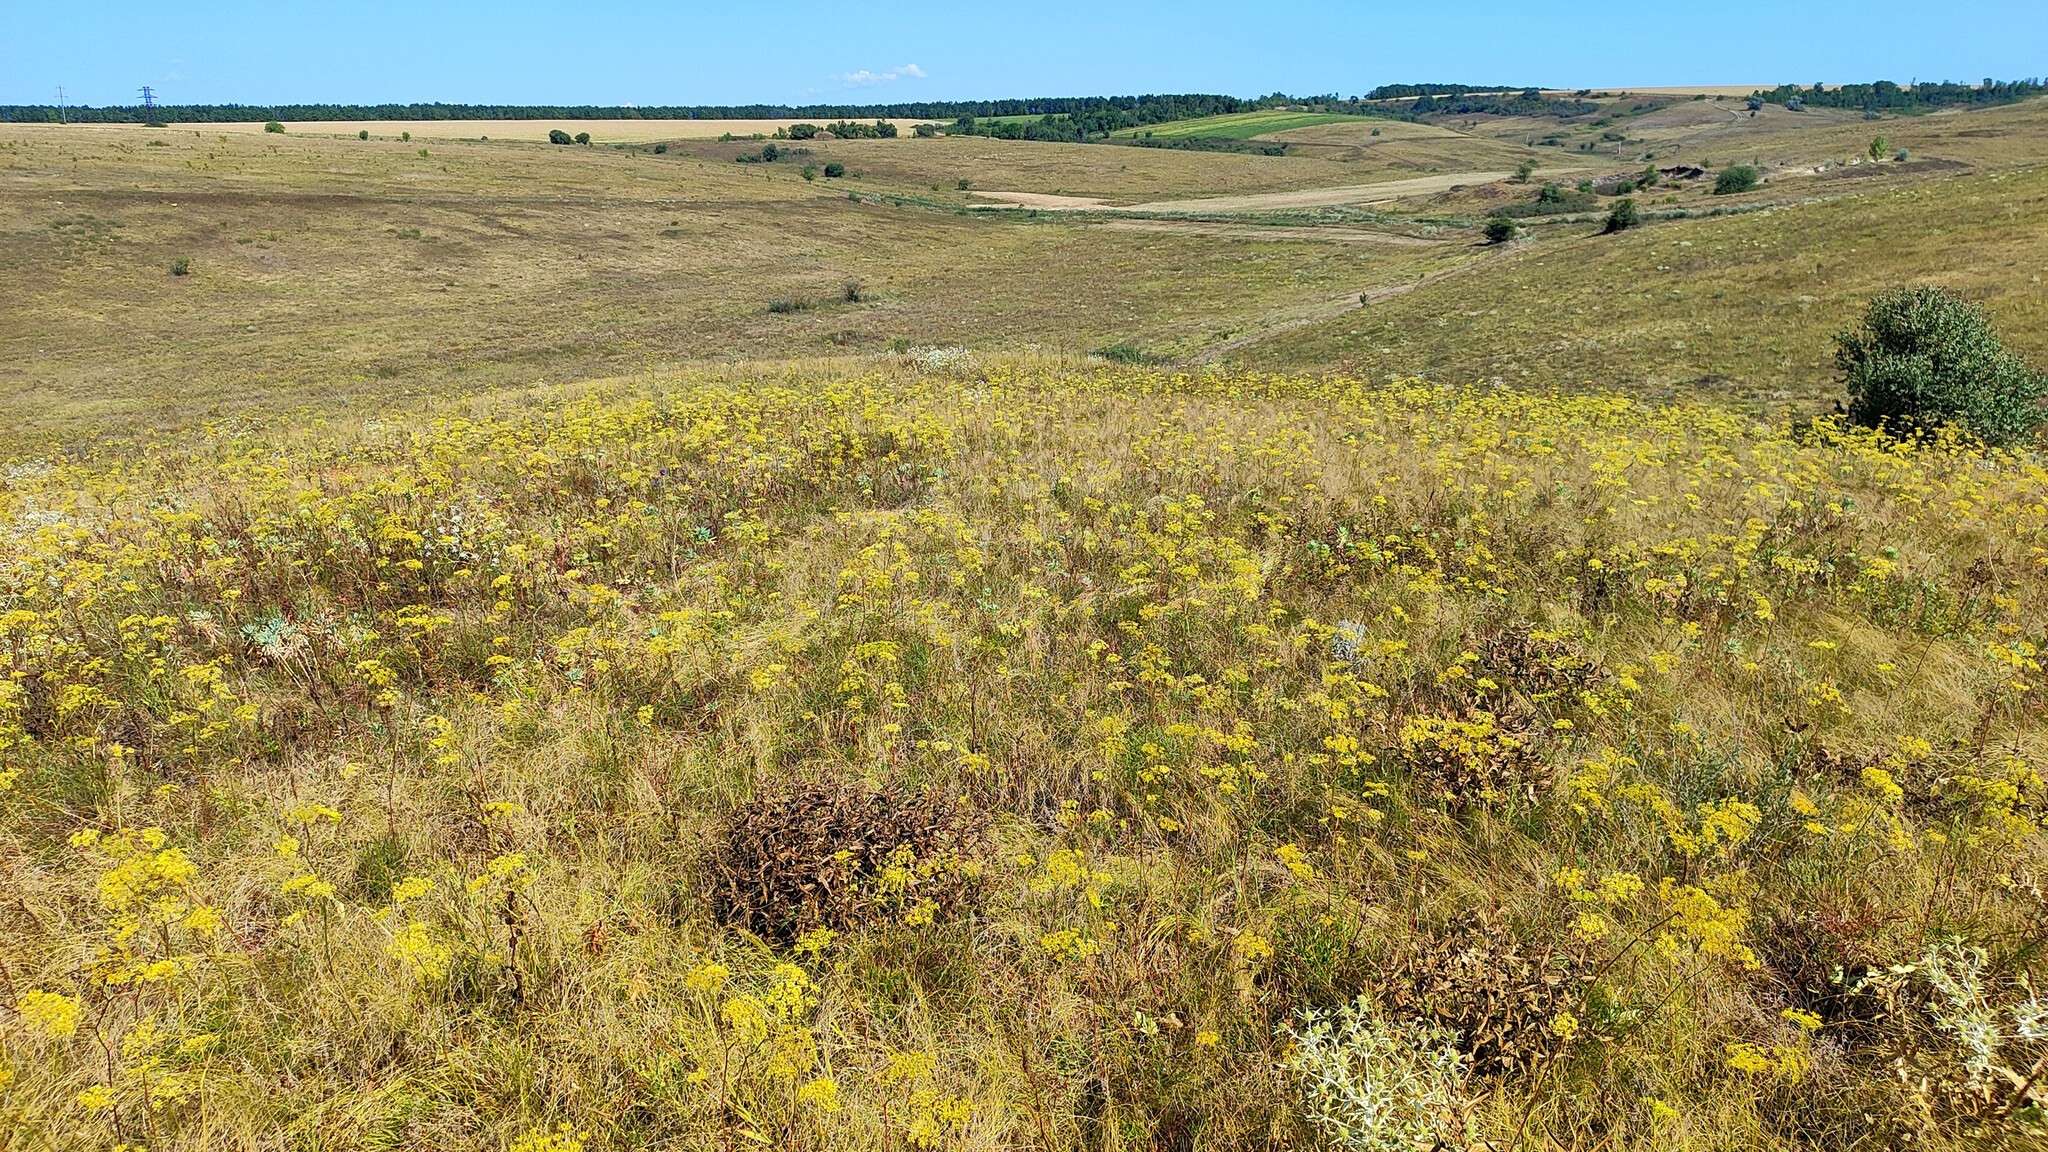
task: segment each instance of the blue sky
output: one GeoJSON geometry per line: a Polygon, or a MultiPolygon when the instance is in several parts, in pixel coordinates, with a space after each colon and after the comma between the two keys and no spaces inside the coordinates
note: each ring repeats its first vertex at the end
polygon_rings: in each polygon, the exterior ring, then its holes
{"type": "Polygon", "coordinates": [[[0,0],[0,103],[50,103],[62,83],[69,103],[132,103],[137,86],[151,84],[166,102],[467,102],[641,104],[856,102],[1161,91],[1359,93],[1380,82],[1418,80],[1612,87],[1670,84],[2008,78],[2048,73],[2048,0],[1803,0],[1619,3],[1485,0],[1309,3],[1193,0],[1066,5],[903,3],[694,4],[591,0],[572,6],[528,2],[180,3],[103,0],[78,8],[45,0],[0,0]]]}

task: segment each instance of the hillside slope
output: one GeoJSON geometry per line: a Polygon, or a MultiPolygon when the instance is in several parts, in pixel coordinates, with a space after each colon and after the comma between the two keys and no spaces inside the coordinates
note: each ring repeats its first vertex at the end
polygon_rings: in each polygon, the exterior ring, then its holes
{"type": "Polygon", "coordinates": [[[22,1146],[573,1148],[1295,1148],[1353,1123],[1344,1079],[1408,1069],[1406,1133],[1472,1147],[2020,1147],[2039,1132],[2044,927],[2048,473],[2037,463],[1608,395],[1059,367],[947,352],[845,370],[742,364],[125,448],[94,446],[0,471],[0,868],[0,976],[15,1014],[0,1032],[0,1119],[22,1146]],[[1365,1013],[1333,1038],[1305,1021],[1365,995],[1365,1013]]]}

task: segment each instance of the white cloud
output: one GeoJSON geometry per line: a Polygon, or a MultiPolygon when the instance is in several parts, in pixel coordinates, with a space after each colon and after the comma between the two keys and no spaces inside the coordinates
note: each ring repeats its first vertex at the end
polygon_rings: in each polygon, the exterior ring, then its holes
{"type": "Polygon", "coordinates": [[[926,77],[927,72],[915,63],[908,63],[879,72],[866,69],[861,69],[841,76],[842,81],[850,85],[863,86],[891,83],[904,78],[921,79],[926,77]]]}

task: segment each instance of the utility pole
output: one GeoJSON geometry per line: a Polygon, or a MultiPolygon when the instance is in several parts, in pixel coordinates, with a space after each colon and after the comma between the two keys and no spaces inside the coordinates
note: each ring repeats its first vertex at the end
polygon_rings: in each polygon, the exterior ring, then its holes
{"type": "Polygon", "coordinates": [[[65,93],[62,85],[57,85],[56,92],[60,116],[60,124],[66,123],[65,100],[65,93]]]}

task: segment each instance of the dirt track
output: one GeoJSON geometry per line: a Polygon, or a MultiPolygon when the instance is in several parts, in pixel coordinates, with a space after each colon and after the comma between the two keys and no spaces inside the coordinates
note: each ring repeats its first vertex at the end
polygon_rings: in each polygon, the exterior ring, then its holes
{"type": "Polygon", "coordinates": [[[976,191],[972,195],[1008,207],[1060,211],[1087,211],[1169,213],[1244,213],[1314,207],[1384,203],[1408,197],[1444,192],[1454,187],[1496,182],[1512,175],[1503,171],[1474,171],[1442,174],[1374,183],[1280,192],[1157,201],[1126,205],[1111,205],[1100,198],[1003,191],[976,191]]]}
{"type": "Polygon", "coordinates": [[[1272,241],[1277,240],[1297,240],[1322,243],[1350,243],[1423,248],[1437,246],[1445,241],[1359,228],[1274,226],[1208,221],[1134,219],[1104,222],[1096,227],[1109,231],[1160,233],[1206,236],[1216,238],[1272,241]]]}

